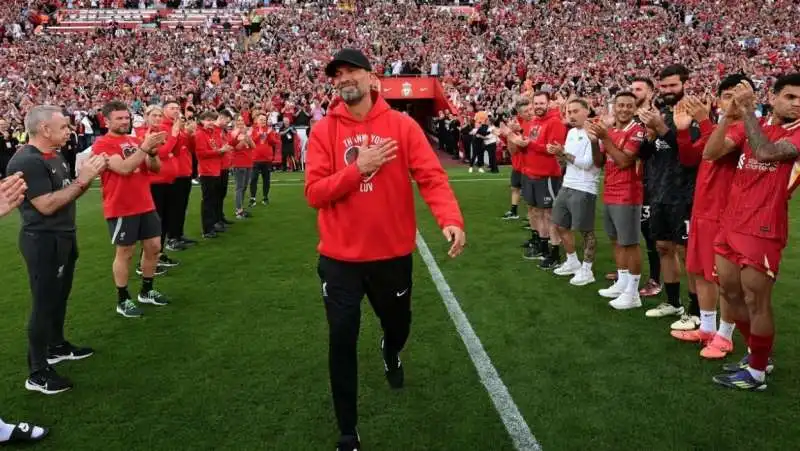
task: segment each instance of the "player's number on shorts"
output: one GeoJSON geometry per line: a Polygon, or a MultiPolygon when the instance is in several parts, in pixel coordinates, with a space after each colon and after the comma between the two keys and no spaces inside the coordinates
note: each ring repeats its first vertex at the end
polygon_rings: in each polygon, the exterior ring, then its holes
{"type": "Polygon", "coordinates": [[[688,239],[690,232],[690,221],[688,220],[684,220],[686,231],[684,238],[684,239],[688,239]]]}
{"type": "Polygon", "coordinates": [[[650,206],[646,205],[642,207],[642,211],[641,220],[642,221],[648,220],[650,217],[650,206]]]}

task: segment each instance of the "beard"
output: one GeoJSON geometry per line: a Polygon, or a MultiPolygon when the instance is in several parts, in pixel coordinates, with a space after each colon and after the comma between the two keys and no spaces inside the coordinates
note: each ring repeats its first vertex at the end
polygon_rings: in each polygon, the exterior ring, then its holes
{"type": "Polygon", "coordinates": [[[357,104],[362,100],[365,95],[365,93],[359,89],[359,87],[355,85],[347,86],[340,89],[340,93],[342,98],[347,105],[353,105],[357,104]]]}
{"type": "Polygon", "coordinates": [[[661,97],[664,103],[669,106],[675,106],[684,96],[684,92],[682,91],[676,94],[670,93],[662,95],[661,97]]]}

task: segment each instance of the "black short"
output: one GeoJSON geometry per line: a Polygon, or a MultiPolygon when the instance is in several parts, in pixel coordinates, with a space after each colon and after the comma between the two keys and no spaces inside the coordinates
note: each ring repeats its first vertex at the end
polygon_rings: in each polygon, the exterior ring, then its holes
{"type": "Polygon", "coordinates": [[[523,179],[522,195],[526,203],[531,207],[543,209],[551,209],[561,186],[562,180],[560,177],[552,177],[532,178],[525,176],[523,179]]]}
{"type": "Polygon", "coordinates": [[[511,175],[510,178],[510,185],[512,188],[521,189],[523,184],[523,175],[518,171],[512,169],[511,175]]]}
{"type": "Polygon", "coordinates": [[[651,236],[654,241],[663,241],[672,242],[679,245],[686,245],[688,241],[688,235],[689,223],[691,215],[691,205],[683,204],[666,204],[652,203],[649,210],[650,215],[649,222],[650,232],[651,236]]]}
{"type": "Polygon", "coordinates": [[[112,244],[119,246],[130,246],[136,244],[137,242],[161,236],[161,219],[155,211],[139,215],[107,219],[112,244]]]}

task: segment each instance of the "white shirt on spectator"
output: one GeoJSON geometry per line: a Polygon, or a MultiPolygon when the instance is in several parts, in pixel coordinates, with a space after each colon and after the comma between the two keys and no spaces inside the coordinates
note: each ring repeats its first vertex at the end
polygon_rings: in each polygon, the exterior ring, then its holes
{"type": "Polygon", "coordinates": [[[600,168],[596,167],[593,160],[591,142],[586,131],[583,129],[572,128],[568,133],[564,148],[565,153],[575,156],[574,163],[567,163],[567,167],[562,186],[586,193],[597,194],[600,168]]]}

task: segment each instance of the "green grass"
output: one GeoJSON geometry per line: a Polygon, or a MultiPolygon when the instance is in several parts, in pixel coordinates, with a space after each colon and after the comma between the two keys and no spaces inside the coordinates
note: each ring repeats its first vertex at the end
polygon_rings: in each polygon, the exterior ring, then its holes
{"type": "MultiPolygon", "coordinates": [[[[145,319],[125,320],[114,313],[115,295],[110,271],[113,252],[101,213],[99,192],[92,191],[79,202],[80,257],[67,320],[68,339],[97,348],[91,360],[61,363],[58,370],[77,383],[73,391],[51,397],[25,391],[26,322],[30,306],[26,275],[17,249],[18,221],[13,217],[0,222],[1,287],[0,306],[0,414],[4,419],[33,421],[52,427],[52,435],[38,449],[66,450],[169,449],[306,450],[331,449],[336,433],[327,380],[327,331],[316,272],[316,214],[305,205],[297,175],[278,175],[270,206],[254,208],[254,219],[237,224],[221,238],[174,255],[182,264],[155,284],[174,299],[171,307],[147,308],[145,319]]],[[[420,230],[532,431],[546,450],[699,449],[750,449],[753,435],[768,438],[765,449],[792,449],[798,435],[800,368],[793,351],[800,338],[797,272],[800,256],[795,248],[787,249],[774,299],[779,334],[775,351],[778,367],[765,394],[736,393],[720,389],[709,383],[719,364],[700,360],[694,347],[677,342],[668,335],[668,321],[645,319],[642,311],[615,313],[595,294],[601,283],[578,289],[522,260],[518,245],[526,236],[517,224],[497,220],[508,202],[507,182],[500,180],[453,184],[467,220],[468,248],[463,256],[451,261],[445,256],[446,245],[423,203],[419,209],[420,230]]],[[[388,390],[377,348],[380,327],[365,302],[360,343],[360,431],[367,450],[510,450],[514,448],[476,373],[421,259],[416,257],[412,336],[403,358],[407,368],[407,388],[400,393],[388,390]]],[[[194,190],[187,232],[199,236],[199,190],[194,190]]],[[[612,268],[607,241],[602,238],[596,271],[599,276],[612,268]]],[[[458,171],[450,171],[455,179],[497,178],[458,171]]]]}

